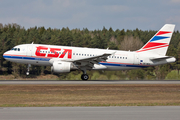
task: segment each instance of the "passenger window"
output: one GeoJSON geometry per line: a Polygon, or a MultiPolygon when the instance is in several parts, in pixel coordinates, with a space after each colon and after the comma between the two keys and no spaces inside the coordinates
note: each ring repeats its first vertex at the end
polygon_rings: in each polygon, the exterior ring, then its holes
{"type": "Polygon", "coordinates": [[[75,54],[78,55],[78,54],[79,53],[75,54]]]}
{"type": "Polygon", "coordinates": [[[75,55],[75,53],[72,54],[75,55]]]}
{"type": "Polygon", "coordinates": [[[86,54],[85,55],[86,57],[86,54]]]}

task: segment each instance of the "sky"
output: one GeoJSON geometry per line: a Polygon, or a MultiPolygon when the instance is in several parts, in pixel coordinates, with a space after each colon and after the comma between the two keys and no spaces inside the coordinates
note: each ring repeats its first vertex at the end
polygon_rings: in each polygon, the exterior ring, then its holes
{"type": "Polygon", "coordinates": [[[165,24],[175,24],[176,26],[175,30],[180,30],[180,0],[0,0],[0,21],[3,25],[7,24],[16,23],[22,27],[26,29],[31,28],[36,26],[40,27],[44,26],[46,29],[50,27],[51,28],[62,29],[63,27],[71,29],[77,29],[75,28],[81,29],[86,28],[90,30],[102,30],[104,26],[107,30],[111,27],[114,30],[120,29],[120,30],[124,29],[126,30],[128,29],[133,30],[137,28],[143,30],[158,30],[165,24]]]}

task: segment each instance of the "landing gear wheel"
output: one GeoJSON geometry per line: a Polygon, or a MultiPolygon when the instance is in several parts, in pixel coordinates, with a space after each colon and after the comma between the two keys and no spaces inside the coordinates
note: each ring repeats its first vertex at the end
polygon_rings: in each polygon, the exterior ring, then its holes
{"type": "Polygon", "coordinates": [[[28,64],[27,69],[26,75],[28,76],[29,74],[29,70],[30,72],[29,68],[31,67],[31,64],[28,64]]]}
{"type": "Polygon", "coordinates": [[[29,74],[29,72],[26,72],[27,77],[29,74]]]}
{"type": "Polygon", "coordinates": [[[89,78],[90,77],[86,74],[82,74],[81,79],[84,80],[88,80],[89,78]]]}

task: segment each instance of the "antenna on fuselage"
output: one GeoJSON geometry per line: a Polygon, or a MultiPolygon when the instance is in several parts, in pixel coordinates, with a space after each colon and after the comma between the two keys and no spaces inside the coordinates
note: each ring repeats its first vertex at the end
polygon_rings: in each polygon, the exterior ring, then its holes
{"type": "Polygon", "coordinates": [[[35,42],[30,43],[33,44],[35,42]]]}

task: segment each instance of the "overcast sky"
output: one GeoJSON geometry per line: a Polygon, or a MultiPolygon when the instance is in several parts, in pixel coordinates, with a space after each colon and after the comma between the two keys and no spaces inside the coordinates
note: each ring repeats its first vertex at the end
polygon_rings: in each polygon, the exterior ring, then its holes
{"type": "Polygon", "coordinates": [[[108,30],[111,26],[113,30],[120,29],[130,29],[132,30],[137,28],[143,30],[159,30],[163,25],[167,23],[176,24],[176,30],[180,30],[180,0],[0,0],[0,23],[5,24],[12,23],[16,23],[23,27],[28,28],[37,26],[38,27],[44,26],[46,28],[56,28],[60,29],[63,27],[68,27],[71,29],[80,28],[78,29],[88,28],[89,30],[93,30],[98,29],[102,30],[104,25],[108,30]]]}

